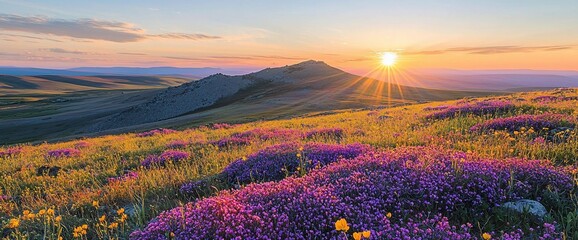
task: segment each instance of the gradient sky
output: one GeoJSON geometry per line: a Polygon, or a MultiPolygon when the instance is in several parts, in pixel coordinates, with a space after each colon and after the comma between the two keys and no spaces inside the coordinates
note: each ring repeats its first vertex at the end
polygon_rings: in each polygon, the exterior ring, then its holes
{"type": "Polygon", "coordinates": [[[456,0],[452,1],[304,1],[272,1],[268,0],[236,1],[161,1],[139,0],[110,1],[0,0],[0,66],[18,66],[63,68],[83,66],[167,66],[190,67],[252,67],[257,68],[290,64],[309,59],[322,60],[332,65],[355,72],[371,69],[378,63],[379,52],[396,50],[400,56],[399,68],[506,69],[545,69],[578,70],[578,1],[499,0],[471,1],[456,0]]]}

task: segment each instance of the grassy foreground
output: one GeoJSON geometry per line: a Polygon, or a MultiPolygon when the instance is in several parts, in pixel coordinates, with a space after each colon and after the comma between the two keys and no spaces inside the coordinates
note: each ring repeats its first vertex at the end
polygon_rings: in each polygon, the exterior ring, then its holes
{"type": "Polygon", "coordinates": [[[396,108],[346,112],[332,115],[236,125],[219,124],[179,131],[159,130],[144,133],[109,136],[52,144],[7,146],[0,149],[0,217],[3,228],[1,237],[11,239],[119,239],[256,238],[290,238],[377,239],[413,236],[435,239],[534,239],[578,239],[578,203],[576,192],[578,149],[578,131],[575,127],[578,107],[578,90],[561,89],[545,92],[522,93],[488,99],[471,99],[404,106],[396,108]],[[541,201],[550,213],[543,219],[525,213],[513,214],[496,207],[505,202],[523,198],[541,201]],[[262,225],[269,216],[273,226],[262,225]],[[404,176],[411,176],[424,181],[415,181],[404,176]]]}

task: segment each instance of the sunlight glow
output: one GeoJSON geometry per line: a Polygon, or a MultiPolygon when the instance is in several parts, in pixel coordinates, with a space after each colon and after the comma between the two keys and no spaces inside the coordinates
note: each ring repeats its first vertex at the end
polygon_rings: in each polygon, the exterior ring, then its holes
{"type": "Polygon", "coordinates": [[[381,56],[381,64],[388,67],[393,66],[396,62],[398,57],[397,53],[393,52],[383,52],[381,56]]]}

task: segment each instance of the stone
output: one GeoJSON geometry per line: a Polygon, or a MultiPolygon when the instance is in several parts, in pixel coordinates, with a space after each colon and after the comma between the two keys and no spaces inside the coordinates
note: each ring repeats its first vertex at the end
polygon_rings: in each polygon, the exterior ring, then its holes
{"type": "Polygon", "coordinates": [[[507,202],[501,205],[502,208],[509,209],[520,213],[527,212],[541,218],[547,215],[548,213],[546,209],[540,202],[533,200],[525,199],[524,199],[512,202],[507,202]]]}

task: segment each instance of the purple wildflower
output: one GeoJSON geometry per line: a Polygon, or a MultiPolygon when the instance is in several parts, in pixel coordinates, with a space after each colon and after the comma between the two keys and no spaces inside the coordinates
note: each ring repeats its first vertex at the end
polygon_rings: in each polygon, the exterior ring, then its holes
{"type": "Polygon", "coordinates": [[[515,117],[500,118],[489,120],[485,122],[477,124],[471,127],[469,131],[480,131],[499,130],[516,131],[523,127],[528,129],[532,128],[538,131],[544,128],[550,129],[554,129],[560,127],[574,127],[574,122],[575,120],[572,116],[560,114],[545,113],[547,114],[535,115],[527,115],[529,114],[514,116],[515,117]]]}
{"type": "Polygon", "coordinates": [[[331,138],[340,139],[343,137],[344,133],[343,129],[337,128],[324,128],[320,129],[315,129],[308,132],[305,135],[306,138],[313,138],[317,137],[326,138],[331,138]]]}
{"type": "Polygon", "coordinates": [[[4,150],[0,150],[0,157],[13,157],[20,154],[22,152],[22,148],[20,147],[11,147],[4,150]]]}
{"type": "Polygon", "coordinates": [[[170,142],[165,146],[168,148],[176,149],[177,148],[182,148],[186,147],[189,143],[189,142],[182,140],[175,140],[170,142]]]}
{"type": "Polygon", "coordinates": [[[79,150],[72,148],[66,148],[64,149],[60,149],[49,151],[47,155],[48,155],[48,157],[56,158],[69,157],[74,157],[79,156],[81,152],[79,150]]]}
{"type": "Polygon", "coordinates": [[[139,133],[138,132],[137,137],[148,137],[156,135],[168,134],[177,132],[177,131],[170,129],[160,128],[159,129],[155,129],[145,132],[139,133]]]}
{"type": "Polygon", "coordinates": [[[127,181],[136,179],[138,177],[138,173],[133,171],[130,171],[120,176],[108,178],[108,183],[111,184],[119,183],[127,181]]]}
{"type": "Polygon", "coordinates": [[[514,105],[508,101],[502,101],[490,100],[488,101],[482,101],[473,103],[467,103],[461,104],[454,106],[450,106],[440,111],[432,113],[426,116],[427,119],[444,119],[454,117],[460,115],[466,115],[470,114],[474,115],[497,114],[509,111],[514,109],[514,105]]]}
{"type": "MultiPolygon", "coordinates": [[[[448,221],[463,208],[474,214],[472,221],[486,219],[488,209],[508,201],[522,198],[539,199],[550,190],[562,195],[570,195],[575,187],[572,175],[563,169],[554,167],[547,162],[517,159],[498,161],[491,159],[482,159],[463,153],[437,150],[432,148],[407,148],[381,154],[365,155],[353,160],[339,161],[301,177],[291,177],[278,182],[251,184],[237,191],[225,191],[217,196],[195,201],[162,213],[144,229],[131,234],[131,239],[168,239],[168,233],[174,234],[176,239],[305,239],[309,238],[334,239],[340,236],[334,227],[335,220],[346,218],[352,231],[370,230],[373,239],[404,239],[408,238],[443,239],[472,239],[479,235],[471,223],[455,224],[448,221]],[[512,185],[511,178],[516,179],[512,185]]],[[[560,236],[551,225],[536,225],[531,236],[560,236]]],[[[527,236],[524,231],[504,233],[504,237],[527,236]]]]}
{"type": "Polygon", "coordinates": [[[146,158],[141,163],[141,165],[148,168],[154,165],[164,166],[168,161],[176,162],[189,158],[190,154],[186,152],[173,150],[168,150],[157,156],[155,155],[151,155],[146,158]]]}

